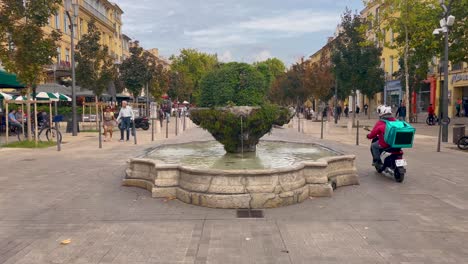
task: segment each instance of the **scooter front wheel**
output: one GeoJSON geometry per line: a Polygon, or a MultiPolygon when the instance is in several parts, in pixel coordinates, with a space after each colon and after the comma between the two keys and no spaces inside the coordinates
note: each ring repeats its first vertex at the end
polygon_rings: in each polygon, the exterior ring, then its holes
{"type": "Polygon", "coordinates": [[[406,172],[401,171],[401,169],[397,167],[394,172],[394,177],[396,182],[401,183],[404,181],[405,173],[406,172]]]}

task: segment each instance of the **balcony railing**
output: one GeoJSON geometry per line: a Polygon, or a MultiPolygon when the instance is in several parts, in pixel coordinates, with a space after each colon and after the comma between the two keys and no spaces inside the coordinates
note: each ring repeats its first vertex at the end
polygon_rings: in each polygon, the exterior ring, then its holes
{"type": "Polygon", "coordinates": [[[111,27],[113,27],[113,23],[107,18],[105,14],[102,13],[91,5],[91,4],[86,1],[88,0],[84,0],[83,3],[83,7],[89,11],[95,16],[101,20],[106,23],[111,27]]]}

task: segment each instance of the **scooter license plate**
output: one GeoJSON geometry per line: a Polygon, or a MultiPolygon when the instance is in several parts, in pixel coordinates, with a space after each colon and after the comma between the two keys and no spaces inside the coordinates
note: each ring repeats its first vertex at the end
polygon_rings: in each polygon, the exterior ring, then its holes
{"type": "Polygon", "coordinates": [[[407,166],[407,164],[406,160],[402,159],[397,160],[394,162],[396,162],[396,166],[398,167],[402,167],[407,166]]]}

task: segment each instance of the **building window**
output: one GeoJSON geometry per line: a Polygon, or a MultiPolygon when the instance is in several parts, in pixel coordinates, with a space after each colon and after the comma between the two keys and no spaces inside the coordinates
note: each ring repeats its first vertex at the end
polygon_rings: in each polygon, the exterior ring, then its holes
{"type": "Polygon", "coordinates": [[[394,57],[392,56],[390,56],[389,69],[389,75],[390,73],[389,78],[392,79],[393,79],[393,73],[394,73],[393,69],[394,57]]]}
{"type": "Polygon", "coordinates": [[[55,15],[55,27],[56,29],[60,29],[60,20],[59,15],[57,12],[55,15]]]}
{"type": "Polygon", "coordinates": [[[63,28],[64,33],[66,33],[67,35],[68,31],[68,19],[66,13],[64,13],[64,21],[63,19],[64,23],[64,30],[63,28]]]}
{"type": "Polygon", "coordinates": [[[381,69],[383,69],[384,73],[385,71],[385,58],[382,58],[381,63],[381,67],[380,65],[381,69]]]}
{"type": "Polygon", "coordinates": [[[390,44],[393,44],[394,40],[394,33],[392,28],[390,28],[390,44]]]}
{"type": "Polygon", "coordinates": [[[57,50],[57,62],[60,63],[62,61],[61,56],[61,47],[58,47],[57,50]]]}
{"type": "Polygon", "coordinates": [[[83,34],[83,19],[80,18],[79,23],[79,36],[81,37],[83,34]]]}
{"type": "Polygon", "coordinates": [[[452,63],[452,71],[455,71],[462,70],[463,66],[463,63],[461,62],[457,63],[452,63]]]}
{"type": "Polygon", "coordinates": [[[65,60],[66,62],[70,62],[70,51],[67,47],[66,52],[65,56],[66,56],[65,60]]]}

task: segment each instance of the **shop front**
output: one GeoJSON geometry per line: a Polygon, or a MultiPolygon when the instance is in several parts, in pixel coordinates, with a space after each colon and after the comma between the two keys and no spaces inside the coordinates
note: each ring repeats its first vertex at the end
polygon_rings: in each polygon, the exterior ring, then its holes
{"type": "Polygon", "coordinates": [[[455,108],[457,100],[461,99],[462,101],[462,105],[461,109],[465,116],[468,116],[468,72],[462,72],[464,73],[453,74],[451,78],[451,82],[453,91],[453,96],[454,97],[450,98],[452,103],[451,106],[453,113],[455,113],[455,108]]]}
{"type": "Polygon", "coordinates": [[[388,106],[397,107],[400,105],[400,101],[402,100],[402,89],[401,85],[400,80],[396,80],[392,81],[387,81],[384,89],[384,104],[388,106]]]}

